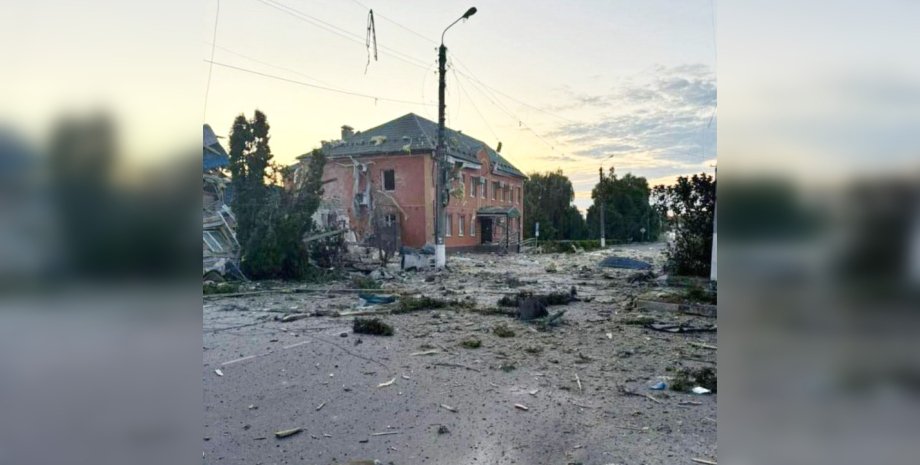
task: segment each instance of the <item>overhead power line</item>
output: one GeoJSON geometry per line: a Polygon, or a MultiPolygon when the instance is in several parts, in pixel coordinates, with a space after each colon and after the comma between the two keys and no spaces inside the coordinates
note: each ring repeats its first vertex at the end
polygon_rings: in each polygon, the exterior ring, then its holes
{"type": "Polygon", "coordinates": [[[480,111],[472,98],[466,91],[460,83],[460,80],[456,73],[455,68],[451,67],[451,69],[454,73],[457,84],[457,86],[460,90],[462,94],[466,96],[472,106],[483,122],[498,142],[500,138],[494,130],[491,125],[488,121],[480,111]]]}
{"type": "MultiPolygon", "coordinates": [[[[220,0],[217,0],[217,6],[215,16],[214,30],[213,30],[211,54],[210,59],[213,60],[215,52],[217,34],[219,22],[220,4],[220,0]]],[[[207,119],[207,109],[213,66],[209,66],[203,109],[203,121],[207,119]]]]}
{"type": "Polygon", "coordinates": [[[264,77],[287,82],[299,85],[342,94],[371,99],[379,101],[425,106],[431,106],[428,103],[376,96],[352,91],[317,85],[267,73],[211,60],[203,60],[211,64],[264,77]]]}
{"type": "MultiPolygon", "coordinates": [[[[459,73],[464,75],[469,78],[476,81],[481,85],[505,97],[522,105],[535,110],[562,120],[568,122],[577,122],[570,119],[533,105],[513,97],[497,89],[486,84],[477,78],[460,60],[455,57],[453,51],[451,61],[460,65],[466,72],[459,71],[459,73]]],[[[394,25],[430,43],[437,45],[436,41],[390,18],[379,13],[379,11],[375,13],[377,17],[381,18],[394,25]]],[[[357,5],[365,9],[370,9],[358,0],[351,0],[357,5]]]]}
{"type": "MultiPolygon", "coordinates": [[[[366,38],[360,36],[323,20],[282,3],[275,0],[257,0],[258,2],[289,15],[295,18],[308,23],[362,45],[366,45],[366,38]]],[[[379,46],[379,49],[383,50],[389,55],[411,65],[424,69],[428,66],[426,62],[388,47],[379,46]]]]}

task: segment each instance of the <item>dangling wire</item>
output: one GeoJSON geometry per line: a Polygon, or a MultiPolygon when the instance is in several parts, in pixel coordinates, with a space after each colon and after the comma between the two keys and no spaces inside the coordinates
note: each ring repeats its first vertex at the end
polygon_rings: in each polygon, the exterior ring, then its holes
{"type": "Polygon", "coordinates": [[[365,69],[365,73],[366,75],[371,59],[371,45],[373,42],[373,55],[374,61],[378,61],[376,34],[373,11],[371,8],[368,15],[366,42],[366,46],[368,53],[368,57],[365,69]]]}

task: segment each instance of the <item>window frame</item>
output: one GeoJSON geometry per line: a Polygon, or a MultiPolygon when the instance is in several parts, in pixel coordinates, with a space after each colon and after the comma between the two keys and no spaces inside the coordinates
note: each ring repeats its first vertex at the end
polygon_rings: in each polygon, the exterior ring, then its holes
{"type": "Polygon", "coordinates": [[[446,214],[445,217],[445,237],[452,237],[452,232],[453,222],[452,220],[453,214],[446,214]]]}
{"type": "Polygon", "coordinates": [[[393,169],[387,169],[381,170],[382,176],[382,186],[384,192],[395,192],[396,189],[395,168],[393,169]],[[387,189],[387,184],[386,180],[387,176],[387,173],[392,173],[392,189],[387,189]]]}
{"type": "Polygon", "coordinates": [[[474,214],[475,215],[470,215],[470,229],[469,236],[472,237],[476,237],[476,215],[474,214]]]}
{"type": "Polygon", "coordinates": [[[458,237],[464,237],[465,221],[465,215],[459,213],[458,218],[458,237]]]}

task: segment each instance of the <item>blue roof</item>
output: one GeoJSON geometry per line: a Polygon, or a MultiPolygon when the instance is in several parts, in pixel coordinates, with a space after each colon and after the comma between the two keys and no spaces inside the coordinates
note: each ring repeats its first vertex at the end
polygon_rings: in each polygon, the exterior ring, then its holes
{"type": "Polygon", "coordinates": [[[203,171],[206,172],[229,165],[229,156],[219,142],[216,135],[212,129],[208,124],[203,124],[203,171]]]}
{"type": "MultiPolygon", "coordinates": [[[[324,146],[324,152],[331,158],[366,155],[429,152],[433,152],[436,147],[438,124],[413,113],[409,113],[401,117],[381,125],[356,134],[344,140],[331,142],[324,146]]],[[[477,154],[480,149],[484,149],[489,156],[491,162],[500,173],[511,176],[526,177],[523,173],[485,143],[460,132],[447,128],[446,130],[448,155],[458,159],[478,163],[477,154]]]]}

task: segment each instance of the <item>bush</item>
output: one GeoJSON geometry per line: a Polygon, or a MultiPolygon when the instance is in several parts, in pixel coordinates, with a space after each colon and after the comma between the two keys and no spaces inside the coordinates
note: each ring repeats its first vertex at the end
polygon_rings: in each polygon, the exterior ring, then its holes
{"type": "Polygon", "coordinates": [[[475,349],[480,348],[482,344],[480,340],[475,338],[469,338],[464,340],[459,344],[464,347],[466,348],[473,349],[475,349]]]}
{"type": "Polygon", "coordinates": [[[372,278],[365,276],[359,276],[353,276],[351,280],[351,286],[355,289],[380,289],[382,284],[372,278]]]}

